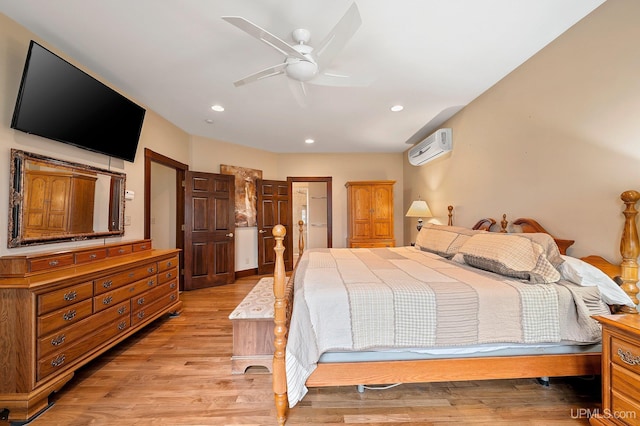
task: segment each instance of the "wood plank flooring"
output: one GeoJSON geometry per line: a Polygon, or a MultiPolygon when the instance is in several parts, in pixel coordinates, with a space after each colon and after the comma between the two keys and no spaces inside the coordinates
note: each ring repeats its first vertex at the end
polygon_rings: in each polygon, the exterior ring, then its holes
{"type": "MultiPolygon", "coordinates": [[[[261,277],[254,276],[240,279],[231,285],[182,293],[184,312],[179,317],[160,320],[80,370],[72,381],[53,397],[54,405],[30,425],[275,425],[271,376],[265,369],[258,368],[243,375],[232,375],[230,363],[232,343],[231,324],[227,317],[261,277]]],[[[587,414],[600,407],[599,379],[552,379],[551,387],[545,388],[530,379],[402,385],[386,390],[367,390],[362,395],[353,387],[312,389],[302,402],[290,411],[288,425],[346,424],[371,425],[549,425],[588,424],[587,414]]]]}

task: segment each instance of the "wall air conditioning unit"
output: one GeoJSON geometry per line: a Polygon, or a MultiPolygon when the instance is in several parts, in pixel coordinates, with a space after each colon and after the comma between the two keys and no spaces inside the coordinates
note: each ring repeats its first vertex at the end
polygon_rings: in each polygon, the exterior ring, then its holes
{"type": "Polygon", "coordinates": [[[416,166],[422,165],[452,150],[452,128],[444,128],[438,130],[411,148],[408,152],[408,159],[411,165],[416,166]]]}

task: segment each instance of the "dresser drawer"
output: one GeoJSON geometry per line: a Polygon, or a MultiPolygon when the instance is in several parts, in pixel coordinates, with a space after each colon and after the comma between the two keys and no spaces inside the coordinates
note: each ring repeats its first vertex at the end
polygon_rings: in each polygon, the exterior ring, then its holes
{"type": "Polygon", "coordinates": [[[102,294],[94,297],[93,300],[94,311],[98,312],[120,303],[121,302],[129,299],[147,290],[152,287],[155,287],[157,281],[156,276],[152,276],[152,277],[140,280],[130,284],[102,294]]]}
{"type": "Polygon", "coordinates": [[[151,275],[155,275],[157,271],[157,267],[156,263],[151,263],[144,266],[120,273],[103,277],[94,281],[94,294],[97,295],[117,288],[132,282],[140,280],[151,275]]]}
{"type": "Polygon", "coordinates": [[[131,244],[126,244],[128,245],[123,245],[114,247],[110,247],[107,249],[107,253],[108,257],[113,257],[120,256],[132,253],[133,249],[131,244]]]}
{"type": "Polygon", "coordinates": [[[172,258],[164,260],[158,262],[158,271],[160,272],[173,268],[177,268],[179,264],[179,259],[177,256],[172,258]]]}
{"type": "Polygon", "coordinates": [[[614,391],[612,394],[611,403],[611,415],[615,417],[622,422],[623,425],[640,426],[640,406],[637,401],[631,400],[626,397],[626,395],[621,395],[614,391]]]}
{"type": "Polygon", "coordinates": [[[132,313],[131,321],[131,325],[135,326],[151,318],[155,314],[167,307],[178,301],[179,297],[178,292],[172,290],[171,292],[164,295],[155,301],[132,313]]]}
{"type": "Polygon", "coordinates": [[[178,274],[178,269],[176,268],[172,268],[174,269],[169,269],[158,273],[157,278],[158,276],[158,283],[162,284],[171,280],[176,279],[176,278],[178,274]]]}
{"type": "Polygon", "coordinates": [[[640,404],[639,396],[640,384],[640,376],[630,371],[626,368],[613,364],[611,367],[611,385],[612,393],[616,393],[623,396],[628,399],[635,402],[636,404],[640,404]]]}
{"type": "Polygon", "coordinates": [[[633,343],[623,339],[618,338],[614,336],[611,339],[611,361],[615,364],[625,368],[637,374],[640,374],[640,345],[636,342],[633,343]]]}
{"type": "Polygon", "coordinates": [[[38,296],[38,316],[60,308],[74,304],[82,300],[89,298],[93,296],[93,282],[89,282],[79,284],[63,289],[43,294],[38,296]]]}
{"type": "Polygon", "coordinates": [[[57,373],[72,365],[74,361],[102,344],[108,340],[127,330],[130,325],[130,317],[124,317],[106,325],[79,342],[65,349],[41,358],[38,362],[37,373],[37,380],[41,380],[45,378],[50,374],[57,373]]]}
{"type": "Polygon", "coordinates": [[[38,336],[44,336],[64,327],[74,324],[91,315],[93,311],[92,304],[93,306],[92,299],[88,299],[39,317],[38,318],[38,336]]]}
{"type": "Polygon", "coordinates": [[[65,254],[48,256],[44,258],[36,259],[29,260],[29,268],[30,272],[37,272],[49,270],[54,270],[65,267],[73,265],[74,261],[74,256],[72,253],[65,254]]]}
{"type": "Polygon", "coordinates": [[[175,280],[171,283],[167,283],[160,285],[152,290],[146,292],[135,297],[131,299],[131,312],[135,315],[136,311],[150,304],[172,291],[176,288],[176,282],[175,280]]]}
{"type": "Polygon", "coordinates": [[[53,352],[64,350],[68,347],[78,343],[95,329],[96,325],[105,324],[120,318],[129,318],[130,314],[130,303],[128,300],[118,305],[86,318],[79,322],[38,340],[38,358],[41,358],[53,352]]]}
{"type": "Polygon", "coordinates": [[[94,261],[105,259],[107,256],[107,248],[101,248],[99,249],[95,249],[88,251],[79,252],[75,254],[75,264],[82,264],[94,261]]]}
{"type": "Polygon", "coordinates": [[[137,252],[146,250],[150,250],[152,247],[151,241],[143,241],[145,242],[135,243],[132,246],[132,250],[133,252],[137,252]]]}

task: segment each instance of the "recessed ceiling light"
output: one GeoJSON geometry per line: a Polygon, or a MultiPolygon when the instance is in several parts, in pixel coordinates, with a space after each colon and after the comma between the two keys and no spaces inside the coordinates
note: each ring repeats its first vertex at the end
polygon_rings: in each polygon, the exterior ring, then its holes
{"type": "Polygon", "coordinates": [[[214,121],[211,119],[205,119],[205,122],[209,124],[212,124],[214,121]]]}
{"type": "Polygon", "coordinates": [[[214,105],[210,108],[213,110],[217,112],[221,112],[224,111],[224,107],[220,105],[214,105]]]}
{"type": "Polygon", "coordinates": [[[390,108],[392,110],[390,111],[397,112],[401,111],[405,108],[401,105],[395,105],[390,108]]]}
{"type": "Polygon", "coordinates": [[[305,138],[305,143],[308,144],[313,144],[315,142],[314,139],[308,138],[306,140],[305,138]]]}

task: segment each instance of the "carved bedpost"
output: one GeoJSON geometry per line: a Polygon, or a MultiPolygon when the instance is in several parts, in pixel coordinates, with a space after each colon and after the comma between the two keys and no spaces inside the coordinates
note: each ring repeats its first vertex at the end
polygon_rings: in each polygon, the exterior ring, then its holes
{"type": "Polygon", "coordinates": [[[453,224],[453,215],[452,210],[453,212],[453,207],[454,206],[450,205],[448,207],[448,226],[452,226],[453,224]]]}
{"type": "MultiPolygon", "coordinates": [[[[640,192],[630,190],[622,193],[621,198],[626,207],[623,213],[625,217],[625,221],[622,239],[620,245],[620,252],[623,258],[621,265],[621,276],[622,282],[621,287],[631,298],[636,306],[639,302],[637,296],[639,290],[637,286],[638,278],[638,257],[640,253],[640,245],[636,222],[636,217],[638,213],[635,206],[640,197],[640,192]]],[[[638,314],[637,310],[626,306],[620,307],[619,312],[638,314]]]]}
{"type": "Polygon", "coordinates": [[[284,253],[285,249],[283,242],[286,232],[285,226],[277,225],[273,228],[272,233],[275,239],[275,245],[274,249],[276,257],[274,271],[274,280],[273,287],[275,299],[274,308],[274,355],[272,367],[272,381],[276,410],[278,425],[284,425],[287,416],[288,402],[285,363],[285,355],[286,313],[285,286],[286,278],[284,259],[284,253]]]}
{"type": "Polygon", "coordinates": [[[299,231],[299,239],[298,244],[299,252],[299,256],[302,256],[304,252],[304,246],[305,248],[304,239],[304,222],[301,220],[298,221],[299,231]]]}
{"type": "Polygon", "coordinates": [[[501,227],[500,231],[501,233],[505,233],[509,232],[507,230],[508,222],[506,219],[506,214],[503,214],[501,222],[500,221],[501,227]]]}

